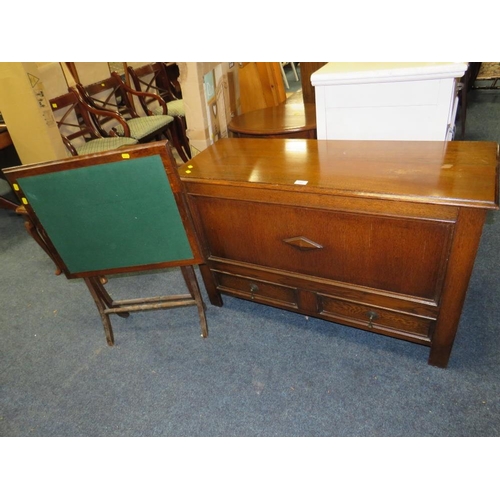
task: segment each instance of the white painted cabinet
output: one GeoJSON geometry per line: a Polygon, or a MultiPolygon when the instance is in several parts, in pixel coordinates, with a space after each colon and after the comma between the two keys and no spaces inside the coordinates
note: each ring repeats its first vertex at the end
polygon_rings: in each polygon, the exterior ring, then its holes
{"type": "Polygon", "coordinates": [[[449,140],[453,139],[457,102],[457,83],[467,69],[467,63],[381,63],[377,62],[365,63],[332,63],[326,65],[311,75],[311,83],[315,87],[317,130],[317,139],[360,140],[449,140]]]}

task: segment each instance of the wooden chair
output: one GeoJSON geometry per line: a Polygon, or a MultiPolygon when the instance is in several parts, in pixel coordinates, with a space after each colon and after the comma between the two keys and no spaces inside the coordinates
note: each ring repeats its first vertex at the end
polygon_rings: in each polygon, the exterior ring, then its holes
{"type": "Polygon", "coordinates": [[[137,144],[138,140],[131,137],[119,137],[118,135],[105,137],[97,130],[91,118],[92,113],[96,115],[96,119],[103,118],[113,119],[119,122],[122,121],[122,127],[126,126],[125,121],[121,118],[119,114],[111,111],[99,110],[88,106],[81,98],[77,92],[73,89],[67,93],[54,98],[49,101],[63,141],[70,153],[74,156],[97,153],[137,144]]]}
{"type": "Polygon", "coordinates": [[[159,106],[165,106],[165,102],[155,94],[147,94],[133,89],[124,83],[122,78],[114,71],[109,78],[84,86],[80,82],[75,87],[83,101],[93,108],[100,110],[113,111],[121,116],[121,121],[107,117],[99,117],[95,114],[90,115],[95,126],[101,135],[105,137],[120,136],[128,136],[134,138],[140,143],[147,143],[153,141],[161,140],[162,136],[168,139],[175,148],[184,162],[189,160],[183,151],[178,138],[177,129],[173,126],[174,121],[173,117],[167,115],[165,107],[165,113],[161,115],[151,115],[141,116],[134,107],[133,100],[134,96],[138,98],[150,98],[157,99],[159,106]]]}
{"type": "MultiPolygon", "coordinates": [[[[164,100],[166,107],[166,114],[173,117],[175,121],[175,125],[181,145],[186,155],[191,159],[191,152],[187,135],[187,125],[185,115],[184,99],[179,99],[174,93],[174,87],[170,81],[165,63],[157,62],[136,68],[129,66],[127,70],[130,77],[136,90],[147,93],[153,93],[159,96],[164,100]]],[[[142,96],[138,99],[144,112],[149,115],[160,115],[165,113],[165,108],[154,99],[142,96]]]]}

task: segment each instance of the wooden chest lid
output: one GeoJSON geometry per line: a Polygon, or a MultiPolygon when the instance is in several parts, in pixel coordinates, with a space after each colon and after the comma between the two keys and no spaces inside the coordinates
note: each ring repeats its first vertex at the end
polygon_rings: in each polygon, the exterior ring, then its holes
{"type": "Polygon", "coordinates": [[[498,209],[498,144],[494,142],[386,141],[336,141],[301,139],[234,139],[221,139],[179,168],[179,172],[183,181],[188,184],[194,182],[240,185],[270,189],[275,188],[347,196],[498,209]]]}

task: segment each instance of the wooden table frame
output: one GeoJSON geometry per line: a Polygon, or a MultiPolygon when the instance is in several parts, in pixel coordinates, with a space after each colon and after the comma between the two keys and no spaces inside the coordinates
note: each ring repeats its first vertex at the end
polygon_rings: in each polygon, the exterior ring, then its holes
{"type": "MultiPolygon", "coordinates": [[[[208,336],[208,327],[205,312],[206,308],[201,295],[193,265],[203,264],[204,260],[186,203],[184,190],[178,174],[175,161],[166,143],[162,141],[98,154],[39,164],[14,167],[5,170],[5,175],[22,203],[17,212],[24,216],[26,230],[56,264],[56,274],[64,273],[68,279],[83,277],[100,315],[108,345],[114,345],[114,338],[110,315],[115,314],[126,317],[132,312],[191,306],[197,306],[203,339],[208,336]],[[158,254],[164,259],[156,261],[140,261],[141,254],[131,256],[137,259],[136,264],[125,264],[117,257],[115,266],[100,268],[100,262],[108,262],[110,257],[106,253],[106,258],[91,256],[96,262],[95,269],[92,262],[81,269],[65,245],[64,238],[54,230],[54,220],[59,220],[59,215],[50,215],[58,211],[69,213],[83,209],[68,206],[71,202],[63,206],[57,206],[59,200],[51,200],[44,190],[47,185],[54,191],[52,179],[62,179],[61,174],[74,175],[80,172],[91,177],[108,166],[118,171],[132,166],[131,172],[143,165],[145,161],[152,163],[161,185],[159,193],[171,191],[170,214],[167,225],[166,213],[155,213],[155,217],[165,220],[162,224],[178,231],[177,239],[180,243],[172,243],[171,249],[159,249],[158,254]],[[108,275],[146,271],[173,267],[179,267],[189,293],[122,300],[114,300],[105,288],[108,275]],[[162,176],[160,165],[164,168],[165,177],[162,176]],[[41,186],[37,190],[37,181],[41,186]],[[177,209],[178,222],[175,218],[177,209]],[[48,223],[51,230],[46,229],[48,223]]],[[[147,216],[150,212],[140,206],[135,213],[140,217],[142,209],[147,216]]],[[[86,234],[82,229],[82,246],[87,245],[86,234]]],[[[134,239],[133,226],[127,226],[131,232],[126,238],[134,239]]],[[[112,196],[116,189],[111,181],[109,189],[112,196]]],[[[105,221],[106,227],[112,227],[115,220],[105,221]]],[[[155,234],[151,236],[150,248],[154,247],[155,234]]],[[[94,250],[98,255],[101,250],[98,243],[94,250]]],[[[119,247],[116,252],[117,256],[125,250],[119,247]]],[[[111,198],[105,209],[115,203],[111,198]]],[[[132,185],[131,190],[138,190],[137,185],[132,185]]],[[[84,196],[88,197],[91,193],[88,189],[84,196]]],[[[159,207],[167,207],[160,201],[159,207]]],[[[108,217],[113,218],[113,210],[108,217]]],[[[149,203],[146,198],[143,203],[149,203]]]]}

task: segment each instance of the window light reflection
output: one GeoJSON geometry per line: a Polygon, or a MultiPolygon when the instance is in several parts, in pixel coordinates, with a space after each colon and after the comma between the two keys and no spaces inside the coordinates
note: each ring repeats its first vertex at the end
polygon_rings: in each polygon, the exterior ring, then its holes
{"type": "Polygon", "coordinates": [[[289,152],[299,152],[303,153],[307,152],[307,142],[302,140],[292,139],[290,139],[285,142],[285,150],[289,152]]]}

